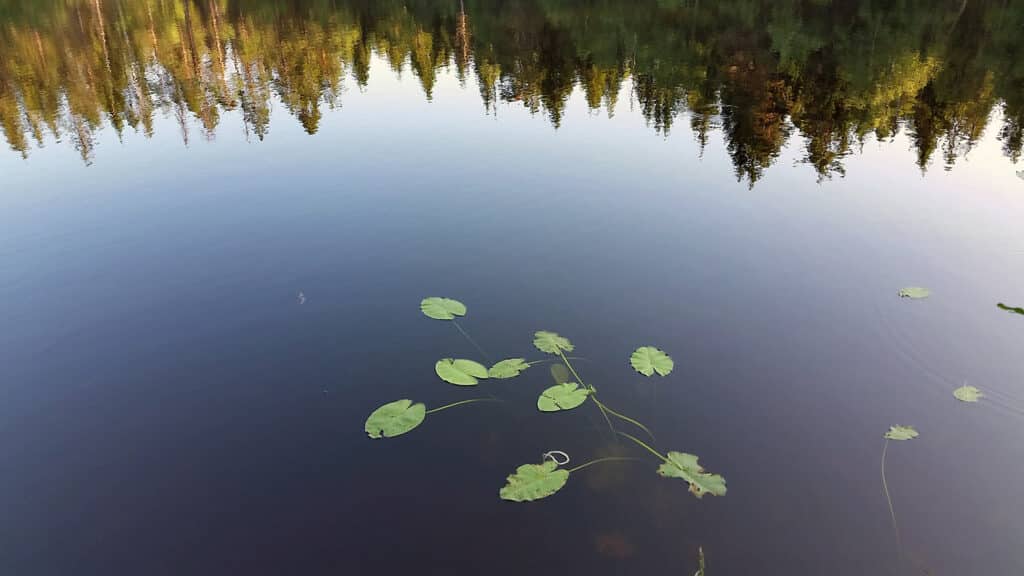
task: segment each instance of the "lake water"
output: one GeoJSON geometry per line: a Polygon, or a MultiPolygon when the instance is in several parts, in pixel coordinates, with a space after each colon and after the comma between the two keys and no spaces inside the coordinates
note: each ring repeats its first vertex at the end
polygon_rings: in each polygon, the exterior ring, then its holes
{"type": "Polygon", "coordinates": [[[0,208],[0,573],[15,575],[398,574],[693,575],[702,547],[709,575],[1020,575],[1024,568],[1024,317],[995,305],[1024,306],[1024,2],[519,1],[0,0],[0,208]],[[648,425],[656,439],[620,419],[613,425],[666,451],[689,452],[729,483],[727,495],[694,498],[684,481],[655,474],[659,461],[627,438],[612,434],[594,402],[561,413],[540,413],[535,399],[553,383],[547,363],[473,388],[443,383],[433,369],[441,357],[550,359],[531,345],[535,330],[555,330],[575,343],[573,366],[608,406],[648,425]],[[605,455],[637,457],[574,471],[564,489],[543,500],[518,504],[498,498],[506,476],[550,450],[566,451],[574,466],[605,455]],[[441,411],[404,436],[372,441],[362,427],[369,414],[384,403],[407,397],[432,407],[479,396],[501,399],[441,411]],[[663,348],[676,362],[671,375],[646,378],[630,368],[630,353],[642,344],[663,348]],[[425,318],[418,306],[427,295],[457,298],[469,308],[457,324],[425,318]],[[914,425],[921,437],[888,444],[884,471],[894,518],[882,485],[883,434],[894,424],[914,425]],[[957,401],[951,392],[967,382],[986,394],[977,405],[957,401]],[[927,300],[899,298],[906,286],[928,287],[927,300]]]}

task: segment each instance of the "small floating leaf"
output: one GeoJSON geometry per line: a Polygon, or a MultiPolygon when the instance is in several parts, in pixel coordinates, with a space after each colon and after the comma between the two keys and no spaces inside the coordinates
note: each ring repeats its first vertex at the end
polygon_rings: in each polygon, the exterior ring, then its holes
{"type": "Polygon", "coordinates": [[[910,440],[918,437],[920,435],[913,426],[901,425],[893,425],[884,436],[886,439],[893,440],[910,440]]]}
{"type": "Polygon", "coordinates": [[[563,469],[558,469],[555,462],[549,460],[539,464],[525,464],[518,467],[515,473],[507,477],[507,484],[501,488],[499,494],[502,499],[517,502],[533,501],[550,496],[562,488],[568,480],[569,472],[563,469]]]}
{"type": "Polygon", "coordinates": [[[662,376],[666,376],[674,369],[674,363],[671,357],[661,350],[655,347],[645,346],[635,350],[631,356],[630,361],[633,368],[638,372],[646,376],[650,376],[656,372],[662,376]]]}
{"type": "Polygon", "coordinates": [[[414,403],[408,399],[403,399],[382,405],[374,411],[367,418],[364,428],[370,438],[394,437],[410,431],[420,425],[425,418],[426,410],[425,405],[421,403],[414,403]]]}
{"type": "Polygon", "coordinates": [[[563,384],[571,381],[570,373],[567,367],[564,364],[558,363],[552,365],[550,368],[551,375],[556,384],[563,384]]]}
{"type": "Polygon", "coordinates": [[[976,387],[968,385],[965,385],[953,391],[955,398],[963,402],[974,403],[978,402],[983,395],[982,391],[976,387]]]}
{"type": "Polygon", "coordinates": [[[513,358],[499,361],[488,370],[488,376],[492,378],[505,379],[514,377],[519,375],[523,370],[527,369],[529,365],[524,358],[513,358]]]}
{"type": "Polygon", "coordinates": [[[437,362],[435,366],[435,370],[438,376],[443,380],[452,384],[463,386],[472,386],[478,384],[478,379],[484,379],[488,378],[488,371],[486,367],[472,360],[445,358],[437,362]]]}
{"type": "Polygon", "coordinates": [[[552,412],[572,409],[582,404],[590,393],[587,389],[579,388],[578,384],[570,382],[557,385],[546,389],[538,399],[537,404],[538,409],[543,412],[552,412]]]}
{"type": "Polygon", "coordinates": [[[466,306],[457,300],[439,297],[429,297],[421,300],[421,311],[427,316],[434,319],[443,320],[452,320],[457,316],[464,316],[467,311],[466,306]]]}
{"type": "Polygon", "coordinates": [[[1014,313],[1024,315],[1024,308],[1020,307],[1012,307],[1002,303],[997,303],[997,307],[1003,310],[1014,313]]]}
{"type": "Polygon", "coordinates": [[[561,351],[570,352],[575,348],[568,339],[553,332],[541,331],[535,332],[534,346],[540,351],[553,354],[559,354],[561,351]]]}
{"type": "Polygon", "coordinates": [[[663,477],[678,478],[685,480],[689,485],[689,491],[698,498],[702,498],[706,494],[717,496],[723,496],[727,493],[726,481],[721,475],[707,473],[698,463],[698,457],[692,454],[676,452],[668,452],[667,459],[656,471],[663,477]]]}
{"type": "Polygon", "coordinates": [[[926,298],[930,296],[930,290],[922,287],[911,286],[903,288],[899,291],[899,295],[901,298],[922,299],[926,298]]]}

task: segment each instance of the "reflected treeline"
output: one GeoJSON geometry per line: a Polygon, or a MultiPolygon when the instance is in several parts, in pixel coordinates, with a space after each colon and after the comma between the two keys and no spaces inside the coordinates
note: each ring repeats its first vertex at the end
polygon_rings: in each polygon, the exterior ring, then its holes
{"type": "Polygon", "coordinates": [[[414,74],[430,99],[439,70],[447,68],[479,87],[483,108],[490,112],[498,102],[518,102],[559,126],[572,91],[580,89],[590,107],[612,115],[625,92],[655,130],[667,134],[685,121],[703,147],[712,132],[721,131],[738,177],[754,183],[796,133],[802,136],[803,158],[823,177],[843,173],[843,160],[869,138],[887,140],[904,130],[913,142],[921,169],[936,161],[949,168],[978,142],[991,118],[999,117],[998,135],[1005,154],[1016,162],[1021,153],[1024,113],[1024,0],[883,0],[869,1],[789,0],[406,0],[0,0],[0,127],[12,149],[24,155],[51,136],[73,144],[87,163],[95,153],[95,133],[104,127],[153,134],[155,114],[177,118],[183,139],[214,136],[225,111],[239,111],[247,134],[262,140],[269,132],[271,102],[278,99],[309,133],[316,132],[324,110],[341,105],[344,84],[367,84],[373,53],[395,71],[414,74]]]}

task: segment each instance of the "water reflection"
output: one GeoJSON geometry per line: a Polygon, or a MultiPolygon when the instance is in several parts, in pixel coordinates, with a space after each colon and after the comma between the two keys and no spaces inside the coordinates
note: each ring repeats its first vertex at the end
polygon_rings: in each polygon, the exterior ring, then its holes
{"type": "Polygon", "coordinates": [[[1024,25],[1024,0],[875,2],[650,0],[574,2],[563,0],[530,0],[521,2],[352,0],[51,0],[32,2],[0,0],[0,124],[11,149],[24,156],[51,137],[73,145],[87,164],[95,157],[98,130],[154,132],[156,113],[176,118],[186,145],[194,118],[206,139],[215,137],[225,111],[239,111],[248,137],[261,141],[269,135],[271,103],[279,100],[310,134],[317,132],[324,111],[341,105],[345,84],[367,85],[373,53],[392,67],[375,73],[412,72],[430,100],[439,71],[451,67],[462,81],[479,87],[483,110],[490,113],[499,102],[520,104],[559,127],[570,94],[579,89],[591,109],[613,115],[624,97],[640,109],[651,128],[667,136],[682,119],[703,146],[715,130],[723,135],[737,178],[755,183],[793,137],[802,136],[802,161],[813,166],[821,178],[844,174],[843,160],[870,139],[889,141],[902,130],[911,137],[921,169],[937,162],[948,169],[969,152],[993,121],[1005,155],[1015,162],[1020,157],[1024,130],[1024,69],[1019,65],[1024,25]]]}

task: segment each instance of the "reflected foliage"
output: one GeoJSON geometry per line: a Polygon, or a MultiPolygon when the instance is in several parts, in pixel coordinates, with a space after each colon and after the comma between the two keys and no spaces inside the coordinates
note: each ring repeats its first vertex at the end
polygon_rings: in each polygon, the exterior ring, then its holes
{"type": "Polygon", "coordinates": [[[590,108],[612,116],[625,97],[656,131],[667,136],[685,122],[702,150],[714,134],[721,133],[738,179],[754,184],[790,141],[822,179],[844,174],[844,160],[871,139],[889,141],[900,131],[910,136],[922,171],[935,162],[948,169],[976,145],[990,121],[1007,157],[1020,159],[1024,129],[1024,0],[903,0],[899,1],[777,0],[586,0],[527,0],[497,3],[481,0],[291,0],[0,0],[0,128],[11,148],[23,156],[52,139],[72,144],[87,163],[96,155],[96,133],[103,128],[153,134],[156,114],[176,119],[186,145],[193,137],[213,138],[228,111],[238,113],[247,136],[259,140],[269,135],[272,105],[280,104],[312,135],[326,110],[342,105],[346,89],[358,89],[368,82],[374,54],[394,73],[413,74],[430,100],[439,73],[446,68],[480,91],[483,110],[492,114],[500,103],[522,106],[560,126],[571,94],[580,93],[590,108]]]}

